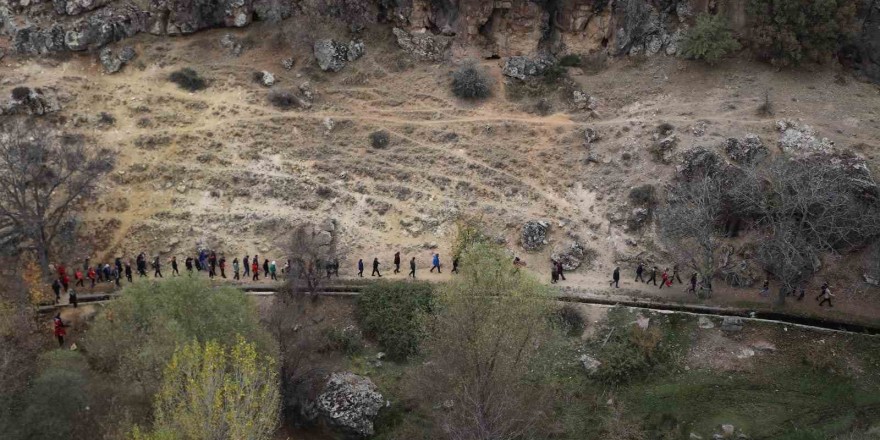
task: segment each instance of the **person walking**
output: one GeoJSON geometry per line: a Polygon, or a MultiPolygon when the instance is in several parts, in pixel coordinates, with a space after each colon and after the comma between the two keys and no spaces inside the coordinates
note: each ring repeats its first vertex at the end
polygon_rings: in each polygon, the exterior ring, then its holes
{"type": "Polygon", "coordinates": [[[146,270],[146,260],[145,255],[142,251],[142,253],[138,255],[136,263],[137,264],[137,268],[139,275],[139,277],[147,277],[146,270]]]}
{"type": "Polygon", "coordinates": [[[658,290],[663,288],[665,286],[671,286],[672,283],[669,277],[668,271],[667,267],[662,273],[661,278],[661,282],[658,290]]]}
{"type": "Polygon", "coordinates": [[[82,270],[78,269],[77,269],[74,274],[75,282],[75,287],[84,287],[84,278],[82,270]]]}
{"type": "Polygon", "coordinates": [[[393,262],[395,266],[393,273],[396,274],[400,273],[400,266],[401,262],[400,253],[399,251],[394,254],[394,258],[393,262]]]}
{"type": "Polygon", "coordinates": [[[116,257],[114,262],[115,268],[116,266],[117,271],[120,275],[120,278],[123,272],[123,265],[122,260],[120,257],[116,257]]]}
{"type": "Polygon", "coordinates": [[[551,264],[551,284],[555,284],[557,283],[559,279],[557,269],[555,264],[551,264]]]}
{"type": "Polygon", "coordinates": [[[63,288],[64,292],[68,292],[69,288],[69,277],[65,272],[62,277],[60,279],[61,284],[63,288]]]}
{"type": "Polygon", "coordinates": [[[796,299],[797,301],[801,301],[804,298],[805,294],[805,287],[802,283],[799,288],[799,293],[797,298],[796,299]]]}
{"type": "Polygon", "coordinates": [[[225,270],[225,266],[226,262],[225,255],[221,255],[220,259],[219,260],[219,265],[221,278],[226,279],[225,270]]]}
{"type": "Polygon", "coordinates": [[[180,276],[179,271],[178,264],[176,258],[176,256],[172,256],[170,262],[172,269],[172,276],[180,276]]]}
{"type": "MultiPolygon", "coordinates": [[[[58,275],[58,279],[62,280],[67,277],[66,269],[64,265],[59,263],[56,268],[58,275]]],[[[65,292],[67,289],[67,287],[65,287],[65,292]]]]}
{"type": "Polygon", "coordinates": [[[333,266],[334,270],[334,274],[338,279],[339,277],[339,272],[340,264],[338,258],[334,258],[333,266]]]}
{"type": "Polygon", "coordinates": [[[246,255],[242,261],[244,270],[243,274],[244,278],[250,276],[250,268],[249,255],[246,255]]]}
{"type": "Polygon", "coordinates": [[[564,276],[563,265],[560,260],[559,262],[557,259],[554,263],[555,263],[557,271],[558,277],[559,275],[560,280],[565,281],[566,279],[564,276]]]}
{"type": "Polygon", "coordinates": [[[111,274],[115,283],[116,287],[120,287],[121,285],[121,278],[122,274],[120,270],[116,268],[115,264],[112,268],[112,270],[111,274]]]}
{"type": "Polygon", "coordinates": [[[210,254],[207,259],[209,279],[213,279],[216,275],[216,266],[217,262],[216,255],[212,250],[211,254],[210,254]]]}
{"type": "Polygon", "coordinates": [[[252,271],[252,280],[254,281],[258,281],[259,279],[259,273],[260,273],[258,261],[256,257],[256,255],[254,259],[252,262],[251,273],[252,271]]]}
{"type": "Polygon", "coordinates": [[[276,280],[277,282],[276,270],[277,272],[277,266],[275,261],[273,259],[269,265],[269,271],[271,279],[272,280],[276,280]]]}
{"type": "Polygon", "coordinates": [[[74,308],[78,308],[78,300],[77,295],[74,289],[70,289],[68,292],[69,300],[69,304],[72,304],[74,308]]]}
{"type": "Polygon", "coordinates": [[[193,268],[193,259],[191,256],[187,256],[185,260],[185,268],[189,276],[192,276],[193,268]]]}
{"type": "Polygon", "coordinates": [[[105,263],[103,270],[104,280],[107,282],[112,282],[112,270],[110,265],[105,263]]]}
{"type": "Polygon", "coordinates": [[[644,282],[643,274],[644,270],[644,266],[642,262],[639,262],[636,268],[635,273],[636,273],[635,280],[637,282],[642,281],[640,282],[644,282]]]}
{"type": "Polygon", "coordinates": [[[610,282],[610,286],[614,286],[615,288],[619,288],[620,271],[620,267],[616,267],[612,275],[612,281],[610,282]]]}
{"type": "Polygon", "coordinates": [[[379,261],[377,257],[375,257],[373,262],[372,265],[373,268],[371,276],[377,276],[381,278],[382,276],[379,270],[379,261]]]}
{"type": "Polygon", "coordinates": [[[690,282],[690,286],[687,292],[688,293],[692,292],[696,295],[697,275],[696,271],[691,275],[690,282]]]}
{"type": "Polygon", "coordinates": [[[53,319],[53,333],[59,343],[59,347],[63,347],[64,341],[64,336],[66,336],[66,332],[65,328],[66,326],[63,322],[61,318],[60,313],[56,313],[55,317],[53,319]]]}
{"type": "Polygon", "coordinates": [[[827,281],[821,287],[821,292],[816,298],[817,301],[821,300],[819,304],[820,308],[826,301],[830,307],[834,307],[831,302],[831,299],[834,295],[831,294],[830,287],[827,281]]]}
{"type": "Polygon", "coordinates": [[[413,278],[414,280],[416,277],[416,258],[412,257],[410,261],[410,269],[409,276],[413,278]]]}
{"type": "Polygon", "coordinates": [[[653,282],[653,283],[656,287],[657,284],[656,279],[657,267],[656,265],[652,267],[649,279],[646,282],[646,284],[653,282]]]}
{"type": "Polygon", "coordinates": [[[438,275],[440,272],[441,274],[441,270],[439,253],[434,253],[432,259],[432,266],[429,272],[433,273],[433,272],[436,267],[438,275]]]}
{"type": "Polygon", "coordinates": [[[52,288],[55,295],[55,303],[58,304],[60,300],[60,294],[62,286],[59,280],[55,278],[52,284],[52,288]]]}
{"type": "Polygon", "coordinates": [[[357,275],[359,277],[363,277],[364,264],[362,259],[359,259],[357,265],[358,272],[357,275]]]}
{"type": "Polygon", "coordinates": [[[678,280],[679,284],[683,284],[679,274],[679,264],[675,263],[673,267],[673,272],[671,278],[670,276],[670,281],[678,280]]]}
{"type": "Polygon", "coordinates": [[[263,265],[264,275],[263,273],[264,278],[269,276],[269,261],[266,257],[266,259],[264,259],[263,265]]]}
{"type": "Polygon", "coordinates": [[[240,280],[240,275],[239,277],[240,270],[240,266],[237,257],[233,259],[232,265],[234,277],[232,278],[235,280],[240,280]]]}
{"type": "Polygon", "coordinates": [[[459,257],[457,256],[453,258],[452,264],[452,268],[451,273],[458,273],[459,257]]]}
{"type": "Polygon", "coordinates": [[[769,286],[770,280],[765,278],[764,282],[763,283],[762,288],[759,294],[761,297],[765,297],[769,296],[769,290],[770,290],[769,286]]]}
{"type": "Polygon", "coordinates": [[[132,275],[132,269],[130,263],[130,259],[129,261],[125,263],[124,268],[125,275],[128,282],[131,283],[133,282],[132,275]]]}
{"type": "Polygon", "coordinates": [[[159,277],[159,278],[163,278],[163,277],[161,273],[161,262],[159,256],[156,256],[153,263],[154,273],[154,278],[159,277]]]}

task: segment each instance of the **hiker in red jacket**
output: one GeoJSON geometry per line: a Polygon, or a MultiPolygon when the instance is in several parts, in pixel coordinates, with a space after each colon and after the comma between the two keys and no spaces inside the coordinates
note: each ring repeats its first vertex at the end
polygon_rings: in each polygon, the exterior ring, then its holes
{"type": "Polygon", "coordinates": [[[75,287],[84,287],[84,279],[82,271],[79,269],[77,269],[74,274],[75,280],[75,287]]]}
{"type": "Polygon", "coordinates": [[[69,276],[65,273],[60,279],[62,285],[65,292],[68,292],[69,288],[69,276]]]}
{"type": "Polygon", "coordinates": [[[92,289],[95,287],[97,274],[93,267],[89,267],[88,271],[87,276],[90,280],[92,289]]]}
{"type": "Polygon", "coordinates": [[[252,279],[254,281],[258,281],[259,278],[260,268],[257,260],[256,257],[253,261],[251,268],[253,276],[252,279]]]}
{"type": "Polygon", "coordinates": [[[672,282],[669,276],[668,272],[669,268],[666,268],[663,272],[661,276],[661,283],[658,290],[663,288],[665,286],[670,287],[672,286],[672,282]]]}
{"type": "Polygon", "coordinates": [[[64,341],[64,337],[66,334],[65,328],[66,326],[61,319],[59,312],[53,319],[54,335],[57,339],[59,343],[59,346],[63,346],[64,341]]]}

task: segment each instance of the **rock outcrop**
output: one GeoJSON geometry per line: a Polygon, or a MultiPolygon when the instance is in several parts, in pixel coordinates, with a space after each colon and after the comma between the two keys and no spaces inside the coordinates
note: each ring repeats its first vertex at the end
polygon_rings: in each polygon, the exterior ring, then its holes
{"type": "Polygon", "coordinates": [[[112,50],[108,47],[106,47],[100,51],[99,59],[106,73],[110,74],[118,72],[128,62],[135,58],[136,54],[135,50],[131,47],[124,47],[118,54],[114,54],[112,50]]]}
{"type": "Polygon", "coordinates": [[[23,115],[40,116],[59,111],[62,107],[54,89],[33,88],[25,87],[17,87],[11,91],[10,99],[4,103],[0,100],[0,115],[23,115]]]}
{"type": "Polygon", "coordinates": [[[378,391],[376,386],[369,378],[348,372],[327,373],[316,373],[295,383],[296,391],[290,395],[297,396],[285,404],[290,408],[295,408],[298,419],[307,424],[323,424],[344,435],[356,438],[365,438],[374,434],[373,422],[379,411],[385,404],[385,399],[378,391]]]}
{"type": "Polygon", "coordinates": [[[330,71],[337,72],[343,69],[348,62],[354,61],[361,57],[365,51],[365,47],[362,41],[351,41],[347,44],[341,43],[331,39],[325,39],[316,41],[313,48],[314,54],[320,68],[324,71],[330,71]]]}
{"type": "Polygon", "coordinates": [[[528,251],[533,251],[538,250],[547,244],[547,236],[549,229],[549,223],[542,221],[528,221],[523,225],[521,233],[521,244],[524,249],[528,251]]]}
{"type": "Polygon", "coordinates": [[[435,35],[425,31],[411,33],[399,28],[395,27],[392,31],[396,38],[398,44],[403,50],[419,59],[429,61],[440,61],[446,58],[452,41],[450,37],[439,35],[435,35]]]}

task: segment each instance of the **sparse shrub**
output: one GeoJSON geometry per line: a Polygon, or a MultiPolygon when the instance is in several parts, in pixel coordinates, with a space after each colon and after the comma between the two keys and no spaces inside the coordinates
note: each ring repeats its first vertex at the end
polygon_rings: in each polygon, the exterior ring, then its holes
{"type": "Polygon", "coordinates": [[[653,209],[657,204],[656,191],[654,186],[650,184],[645,184],[632,188],[628,197],[630,201],[633,205],[649,208],[649,210],[653,209]]]}
{"type": "Polygon", "coordinates": [[[540,115],[545,116],[551,113],[553,108],[551,102],[545,98],[540,98],[534,105],[534,112],[540,115]]]}
{"type": "Polygon", "coordinates": [[[542,81],[547,84],[557,84],[562,80],[567,77],[567,71],[564,67],[559,64],[555,64],[545,69],[542,77],[542,81]]]}
{"type": "Polygon", "coordinates": [[[582,65],[582,60],[580,56],[576,54],[569,54],[562,57],[559,61],[559,65],[565,67],[578,67],[582,65]]]}
{"type": "Polygon", "coordinates": [[[482,231],[478,220],[462,219],[457,222],[456,228],[456,235],[453,244],[452,250],[453,258],[458,258],[469,248],[477,244],[486,243],[490,240],[482,231]]]}
{"type": "Polygon", "coordinates": [[[682,54],[686,57],[692,59],[703,60],[711,65],[733,51],[739,50],[741,46],[733,36],[727,22],[723,17],[706,14],[702,14],[697,17],[696,24],[685,34],[682,44],[682,54]]]}
{"type": "Polygon", "coordinates": [[[390,137],[389,133],[383,130],[378,130],[380,131],[375,131],[370,134],[370,138],[371,146],[376,149],[383,149],[387,147],[390,143],[390,137]]]}
{"type": "Polygon", "coordinates": [[[350,356],[359,353],[363,348],[363,342],[360,330],[353,326],[349,326],[342,329],[332,328],[327,331],[327,338],[328,342],[327,349],[340,352],[350,356]]]}
{"type": "Polygon", "coordinates": [[[656,128],[656,132],[659,134],[663,136],[667,136],[671,134],[672,134],[675,129],[675,127],[671,124],[667,122],[661,122],[656,128]]]}
{"type": "Polygon", "coordinates": [[[21,101],[29,97],[31,90],[30,88],[22,86],[16,87],[12,89],[11,95],[13,99],[17,101],[21,101]]]}
{"type": "Polygon", "coordinates": [[[580,336],[583,332],[586,326],[584,319],[576,307],[569,304],[561,306],[555,313],[554,316],[564,332],[570,336],[580,336]]]}
{"type": "Polygon", "coordinates": [[[750,34],[752,45],[758,56],[775,64],[788,65],[797,64],[803,61],[820,61],[834,53],[841,45],[847,42],[854,31],[855,18],[858,4],[855,0],[749,0],[747,9],[752,25],[750,34]]]}
{"type": "Polygon", "coordinates": [[[761,116],[768,117],[774,115],[774,109],[772,101],[769,94],[769,91],[765,91],[764,98],[763,102],[759,106],[757,110],[758,115],[761,116]]]}
{"type": "Polygon", "coordinates": [[[276,107],[284,110],[296,107],[298,104],[298,100],[292,91],[282,89],[271,89],[267,96],[270,103],[276,107]]]}
{"type": "Polygon", "coordinates": [[[63,438],[85,438],[93,428],[89,423],[90,415],[87,409],[92,401],[90,393],[89,372],[87,361],[80,352],[74,351],[56,350],[44,354],[39,358],[40,371],[32,381],[25,397],[24,408],[21,425],[24,432],[22,438],[44,439],[59,436],[63,438]]]}
{"type": "Polygon", "coordinates": [[[113,115],[106,112],[100,112],[98,116],[98,123],[102,125],[114,125],[116,121],[115,117],[113,115]]]}
{"type": "Polygon", "coordinates": [[[432,288],[429,283],[397,281],[399,282],[381,282],[368,285],[358,298],[356,313],[361,326],[368,336],[375,338],[391,359],[404,360],[410,356],[418,353],[420,344],[424,336],[423,316],[433,310],[432,288]]]}
{"type": "Polygon", "coordinates": [[[612,333],[608,341],[601,349],[599,356],[601,363],[595,374],[600,381],[611,384],[620,384],[638,378],[648,371],[659,362],[660,358],[657,348],[662,338],[659,328],[651,327],[644,330],[634,325],[629,325],[629,328],[619,329],[612,333]]]}
{"type": "Polygon", "coordinates": [[[207,81],[199,75],[196,71],[191,68],[184,68],[171,73],[169,77],[170,81],[175,83],[181,88],[192,92],[204,89],[207,87],[207,81]]]}
{"type": "Polygon", "coordinates": [[[491,96],[492,90],[492,82],[490,76],[481,68],[474,63],[467,63],[453,73],[452,90],[455,96],[464,99],[483,99],[491,96]]]}

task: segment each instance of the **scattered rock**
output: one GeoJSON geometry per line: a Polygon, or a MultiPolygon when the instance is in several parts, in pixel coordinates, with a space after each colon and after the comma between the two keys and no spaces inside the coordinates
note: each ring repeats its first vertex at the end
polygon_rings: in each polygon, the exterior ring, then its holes
{"type": "Polygon", "coordinates": [[[725,151],[729,158],[735,162],[741,164],[753,164],[761,161],[769,155],[769,151],[764,145],[760,137],[754,134],[748,134],[741,140],[734,138],[729,138],[725,141],[724,146],[725,151]]]}
{"type": "Polygon", "coordinates": [[[585,145],[589,145],[601,139],[599,134],[597,130],[593,128],[587,127],[584,129],[585,145]]]}
{"type": "Polygon", "coordinates": [[[735,431],[734,425],[730,424],[725,424],[721,425],[722,434],[726,437],[731,437],[734,435],[734,431],[735,431]]]}
{"type": "Polygon", "coordinates": [[[365,53],[365,47],[362,41],[350,41],[347,45],[331,39],[325,39],[316,41],[313,48],[314,54],[320,68],[324,71],[330,71],[337,72],[344,68],[347,63],[358,59],[365,53]]]}
{"type": "Polygon", "coordinates": [[[636,207],[630,211],[626,221],[626,227],[628,231],[635,231],[639,230],[647,224],[651,219],[651,212],[648,208],[642,207],[636,207]]]}
{"type": "Polygon", "coordinates": [[[303,82],[299,87],[300,92],[302,95],[304,101],[311,105],[315,98],[316,92],[309,82],[303,82]]]}
{"type": "Polygon", "coordinates": [[[521,233],[521,243],[523,248],[528,251],[535,251],[547,244],[547,235],[549,228],[549,223],[542,221],[528,221],[523,225],[521,233]]]}
{"type": "Polygon", "coordinates": [[[651,151],[654,156],[654,158],[662,163],[667,164],[671,163],[672,159],[672,153],[678,142],[678,138],[674,133],[667,136],[661,137],[655,134],[654,142],[651,151]]]}
{"type": "Polygon", "coordinates": [[[295,63],[295,59],[292,57],[288,57],[290,58],[286,58],[281,61],[281,65],[284,69],[289,71],[290,70],[294,67],[295,63]]]}
{"type": "Polygon", "coordinates": [[[11,115],[24,115],[41,116],[61,110],[61,106],[57,94],[53,88],[39,88],[17,87],[12,90],[10,100],[4,105],[0,106],[0,115],[4,114],[11,115]]]}
{"type": "Polygon", "coordinates": [[[128,62],[135,58],[136,54],[135,50],[131,47],[127,46],[122,49],[118,55],[114,55],[112,51],[108,46],[101,50],[99,57],[101,63],[106,73],[110,74],[118,72],[128,62]]]}
{"type": "Polygon", "coordinates": [[[722,163],[722,159],[714,152],[702,147],[697,147],[683,153],[680,165],[676,168],[679,175],[686,180],[691,180],[707,176],[712,176],[718,173],[721,169],[722,163]]]}
{"type": "Polygon", "coordinates": [[[447,57],[447,53],[453,39],[445,36],[432,34],[426,31],[411,33],[399,28],[395,27],[392,31],[397,40],[397,44],[406,52],[421,60],[434,61],[441,61],[447,57]]]}
{"type": "Polygon", "coordinates": [[[810,125],[803,125],[787,119],[777,121],[776,126],[777,130],[781,133],[778,144],[780,149],[784,152],[789,153],[812,153],[816,152],[825,153],[830,153],[833,148],[833,142],[825,138],[820,138],[815,130],[810,125]]]}
{"type": "Polygon", "coordinates": [[[588,354],[582,354],[579,358],[580,363],[581,363],[588,374],[595,374],[598,370],[601,365],[601,361],[592,356],[588,354]]]}
{"type": "Polygon", "coordinates": [[[323,120],[323,125],[325,129],[325,134],[329,134],[333,129],[335,126],[335,122],[329,117],[325,117],[323,120]]]}
{"type": "Polygon", "coordinates": [[[595,98],[580,90],[574,90],[572,93],[572,107],[576,110],[582,111],[591,110],[595,110],[597,103],[595,98]]]}
{"type": "Polygon", "coordinates": [[[724,317],[721,326],[721,330],[727,332],[738,332],[742,330],[744,324],[742,318],[736,317],[729,317],[724,317]]]}
{"type": "Polygon", "coordinates": [[[553,59],[543,58],[532,58],[521,56],[514,56],[506,60],[502,69],[502,73],[506,76],[522,80],[543,75],[554,63],[553,59]]]}
{"type": "Polygon", "coordinates": [[[221,38],[220,42],[220,46],[228,50],[229,54],[236,57],[241,55],[244,49],[243,45],[241,41],[231,34],[227,33],[221,38]]]}
{"type": "Polygon", "coordinates": [[[551,256],[553,260],[562,263],[563,269],[567,271],[572,271],[577,269],[585,263],[589,264],[592,261],[587,261],[591,256],[590,251],[578,242],[573,242],[571,245],[563,249],[555,251],[551,256]]]}
{"type": "Polygon", "coordinates": [[[271,72],[265,71],[254,72],[254,79],[259,83],[265,87],[272,87],[276,82],[275,76],[271,72]]]}
{"type": "Polygon", "coordinates": [[[711,329],[715,327],[715,325],[710,318],[709,318],[705,316],[700,316],[698,319],[698,327],[702,329],[711,329]]]}

